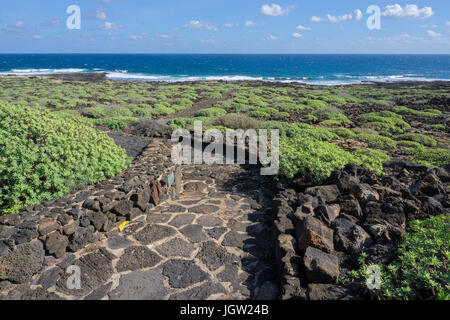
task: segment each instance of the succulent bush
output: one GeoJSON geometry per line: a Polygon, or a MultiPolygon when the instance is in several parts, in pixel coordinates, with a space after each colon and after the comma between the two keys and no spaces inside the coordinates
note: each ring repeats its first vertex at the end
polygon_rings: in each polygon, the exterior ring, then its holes
{"type": "Polygon", "coordinates": [[[357,135],[357,139],[368,144],[369,147],[378,149],[387,150],[395,149],[397,145],[396,141],[393,140],[388,137],[383,136],[374,134],[368,134],[362,133],[357,135]]]}
{"type": "Polygon", "coordinates": [[[421,145],[426,146],[435,147],[437,144],[436,140],[431,137],[427,136],[423,134],[413,133],[406,133],[408,134],[404,134],[396,136],[396,139],[399,140],[410,141],[414,141],[421,144],[421,145]]]}
{"type": "Polygon", "coordinates": [[[28,206],[60,197],[76,186],[99,182],[120,172],[127,166],[129,161],[124,150],[115,145],[114,141],[105,134],[98,131],[77,117],[60,116],[43,108],[36,107],[16,106],[0,102],[0,214],[16,213],[28,206]]]}
{"type": "MultiPolygon", "coordinates": [[[[375,265],[381,270],[380,293],[382,299],[393,300],[450,300],[450,276],[448,269],[450,254],[450,219],[448,215],[443,214],[420,221],[416,220],[411,222],[404,242],[399,246],[397,259],[387,266],[375,265]]],[[[365,262],[367,256],[363,253],[360,259],[360,269],[349,272],[345,281],[358,281],[365,282],[369,273],[367,272],[369,265],[365,262]]]]}

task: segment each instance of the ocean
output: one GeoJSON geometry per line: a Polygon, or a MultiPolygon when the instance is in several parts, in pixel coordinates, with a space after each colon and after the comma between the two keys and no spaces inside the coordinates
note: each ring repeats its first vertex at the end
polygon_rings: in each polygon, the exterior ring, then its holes
{"type": "Polygon", "coordinates": [[[109,79],[115,80],[162,81],[229,80],[255,80],[289,82],[326,85],[354,84],[364,82],[423,81],[441,80],[450,81],[450,55],[320,55],[302,54],[296,55],[286,54],[147,54],[0,54],[0,74],[33,75],[80,72],[106,72],[109,79]]]}

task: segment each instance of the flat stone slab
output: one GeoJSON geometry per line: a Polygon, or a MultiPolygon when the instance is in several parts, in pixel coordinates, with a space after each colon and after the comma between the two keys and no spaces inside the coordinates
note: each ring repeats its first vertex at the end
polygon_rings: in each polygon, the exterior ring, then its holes
{"type": "Polygon", "coordinates": [[[195,249],[195,246],[190,243],[183,240],[179,238],[174,238],[165,243],[162,244],[157,247],[156,246],[156,251],[160,254],[165,257],[175,257],[179,256],[184,257],[190,257],[192,253],[195,249]]]}
{"type": "Polygon", "coordinates": [[[180,214],[176,216],[169,222],[169,226],[170,225],[176,228],[182,227],[182,226],[190,224],[195,219],[195,215],[193,214],[180,214]]]}
{"type": "Polygon", "coordinates": [[[159,263],[162,259],[160,256],[146,247],[142,246],[133,246],[125,249],[125,251],[117,264],[116,269],[118,272],[129,271],[135,271],[140,269],[152,267],[159,263]]]}
{"type": "Polygon", "coordinates": [[[245,244],[245,241],[249,239],[250,238],[248,234],[245,234],[234,231],[229,231],[225,236],[222,242],[222,245],[232,247],[243,248],[245,244]]]}
{"type": "Polygon", "coordinates": [[[199,225],[188,225],[179,231],[192,242],[196,243],[208,240],[207,236],[204,232],[203,227],[199,225]]]}
{"type": "Polygon", "coordinates": [[[142,230],[135,234],[135,239],[145,245],[152,243],[171,236],[175,234],[175,229],[172,228],[167,226],[156,224],[151,224],[153,225],[148,225],[142,229],[142,230]]]}
{"type": "Polygon", "coordinates": [[[209,214],[214,213],[220,210],[221,209],[217,206],[216,205],[200,204],[200,205],[189,208],[188,211],[190,212],[202,214],[209,214]]]}
{"type": "Polygon", "coordinates": [[[174,288],[185,288],[208,279],[210,278],[204,271],[191,260],[183,260],[173,259],[175,260],[170,260],[163,265],[163,273],[169,280],[169,284],[174,288]]]}
{"type": "Polygon", "coordinates": [[[220,246],[215,243],[211,241],[203,242],[199,252],[197,255],[197,257],[209,270],[214,271],[226,263],[230,263],[233,259],[230,253],[228,253],[226,249],[222,246],[220,246]]]}
{"type": "Polygon", "coordinates": [[[219,283],[215,283],[213,284],[207,283],[191,289],[178,293],[171,295],[169,299],[172,300],[207,300],[208,298],[215,297],[219,298],[225,296],[226,296],[227,292],[223,286],[219,283]]]}
{"type": "Polygon", "coordinates": [[[131,240],[119,235],[115,235],[113,236],[108,238],[107,243],[108,247],[111,249],[116,250],[114,249],[119,249],[127,247],[133,244],[133,240],[132,242],[131,240]]]}
{"type": "Polygon", "coordinates": [[[200,216],[197,220],[196,223],[203,226],[204,227],[215,227],[222,226],[223,224],[223,220],[220,218],[213,215],[208,215],[204,216],[200,216]]]}
{"type": "Polygon", "coordinates": [[[121,276],[119,282],[119,286],[109,293],[110,300],[163,300],[167,294],[171,291],[163,286],[163,277],[160,270],[156,269],[147,271],[137,271],[121,276]]]}

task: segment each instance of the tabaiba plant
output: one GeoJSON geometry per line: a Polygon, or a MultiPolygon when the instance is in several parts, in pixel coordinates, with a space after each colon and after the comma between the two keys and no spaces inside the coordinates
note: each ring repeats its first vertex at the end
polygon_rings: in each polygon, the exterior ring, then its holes
{"type": "MultiPolygon", "coordinates": [[[[448,269],[450,256],[450,219],[448,215],[442,214],[422,221],[416,220],[411,222],[404,242],[400,244],[397,253],[397,258],[390,264],[386,266],[376,265],[380,272],[379,282],[380,286],[379,293],[381,299],[394,300],[450,300],[450,273],[448,269]]],[[[340,283],[347,283],[352,281],[364,283],[368,276],[367,270],[370,266],[366,261],[367,255],[363,254],[359,260],[360,269],[350,271],[346,277],[340,279],[340,283]]]]}
{"type": "MultiPolygon", "coordinates": [[[[363,164],[379,174],[383,174],[382,163],[389,160],[389,156],[380,151],[369,149],[353,153],[344,150],[329,142],[330,141],[338,138],[338,136],[329,130],[324,128],[315,128],[306,124],[295,124],[285,125],[284,130],[280,130],[281,134],[280,145],[280,174],[290,178],[300,175],[310,177],[315,180],[320,181],[326,179],[335,170],[343,168],[346,164],[351,163],[363,164]]],[[[269,126],[274,128],[274,122],[269,126]]]]}
{"type": "Polygon", "coordinates": [[[369,147],[384,150],[388,150],[395,149],[397,145],[396,141],[393,140],[388,137],[383,136],[374,134],[369,134],[361,133],[357,135],[357,139],[368,144],[369,147]]]}
{"type": "Polygon", "coordinates": [[[437,144],[436,140],[433,138],[423,134],[413,133],[406,133],[408,134],[404,134],[396,136],[396,139],[399,140],[414,141],[424,146],[435,147],[437,144]]]}
{"type": "Polygon", "coordinates": [[[46,109],[37,107],[16,106],[0,102],[0,214],[7,214],[16,213],[28,206],[60,197],[67,193],[71,188],[100,181],[117,174],[127,167],[129,161],[124,150],[116,145],[113,140],[77,117],[71,117],[67,114],[61,116],[46,109]]]}
{"type": "Polygon", "coordinates": [[[392,109],[393,112],[403,115],[410,115],[420,117],[424,117],[429,118],[438,117],[442,115],[442,113],[440,110],[432,109],[426,109],[422,111],[417,110],[409,108],[402,106],[397,106],[392,109]]]}

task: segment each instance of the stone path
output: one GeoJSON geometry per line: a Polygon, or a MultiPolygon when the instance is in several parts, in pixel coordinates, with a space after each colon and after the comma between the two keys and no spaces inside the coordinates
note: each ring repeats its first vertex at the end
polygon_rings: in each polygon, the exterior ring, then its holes
{"type": "Polygon", "coordinates": [[[62,261],[48,261],[49,268],[36,277],[32,286],[19,286],[10,292],[7,298],[36,299],[176,299],[275,299],[278,295],[275,276],[273,251],[270,240],[272,218],[271,205],[271,184],[259,175],[259,168],[234,165],[219,166],[189,165],[183,167],[184,193],[177,199],[168,201],[150,210],[149,214],[140,216],[120,232],[116,229],[108,233],[106,239],[93,244],[81,251],[67,257],[62,261]],[[68,265],[78,265],[81,271],[81,290],[67,289],[67,281],[70,275],[65,272],[68,265]]]}

